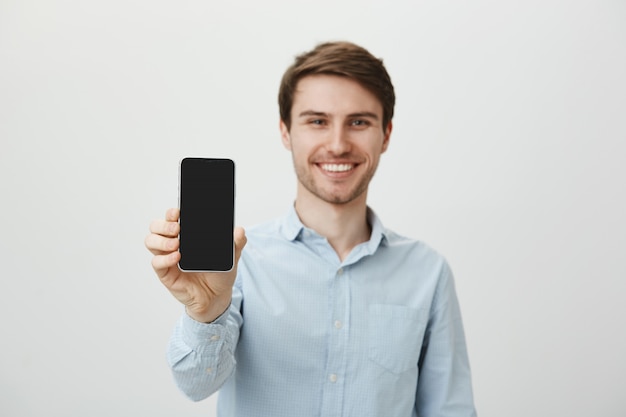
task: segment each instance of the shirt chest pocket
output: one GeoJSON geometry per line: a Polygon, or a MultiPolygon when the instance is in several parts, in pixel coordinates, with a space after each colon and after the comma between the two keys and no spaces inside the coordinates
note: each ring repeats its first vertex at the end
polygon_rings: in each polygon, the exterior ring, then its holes
{"type": "Polygon", "coordinates": [[[368,334],[370,335],[368,351],[369,359],[375,362],[393,373],[402,373],[417,366],[428,318],[428,311],[424,309],[417,309],[396,305],[373,304],[369,306],[368,317],[368,334]]]}

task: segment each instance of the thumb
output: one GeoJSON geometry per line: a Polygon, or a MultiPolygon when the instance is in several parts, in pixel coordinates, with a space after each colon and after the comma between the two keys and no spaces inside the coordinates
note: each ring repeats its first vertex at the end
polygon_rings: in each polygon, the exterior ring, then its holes
{"type": "Polygon", "coordinates": [[[235,253],[235,263],[237,264],[241,255],[241,253],[247,242],[247,238],[245,234],[245,230],[241,227],[236,227],[234,230],[235,253]]]}

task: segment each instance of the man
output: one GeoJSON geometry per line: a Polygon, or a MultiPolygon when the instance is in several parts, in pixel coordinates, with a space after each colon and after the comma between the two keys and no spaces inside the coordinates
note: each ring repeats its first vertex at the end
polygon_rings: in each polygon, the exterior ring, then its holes
{"type": "Polygon", "coordinates": [[[283,218],[248,229],[247,236],[241,228],[234,229],[237,267],[229,273],[182,273],[178,268],[178,209],[169,209],[165,219],[153,222],[145,244],[154,255],[152,265],[163,283],[187,309],[173,332],[167,356],[179,388],[191,398],[198,401],[219,390],[218,416],[255,417],[341,416],[362,417],[466,417],[475,416],[464,334],[452,276],[446,261],[430,247],[387,230],[366,203],[369,182],[390,142],[395,94],[384,64],[364,49],[348,42],[326,43],[298,57],[284,75],[279,94],[281,141],[291,153],[298,181],[295,203],[283,218]]]}

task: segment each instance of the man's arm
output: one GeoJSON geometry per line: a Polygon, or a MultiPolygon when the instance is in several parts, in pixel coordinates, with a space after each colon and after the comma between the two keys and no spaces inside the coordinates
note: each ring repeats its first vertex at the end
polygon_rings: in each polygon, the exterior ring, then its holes
{"type": "Polygon", "coordinates": [[[434,298],[429,321],[420,358],[420,373],[416,396],[416,404],[417,414],[421,417],[475,417],[476,413],[474,405],[469,363],[461,315],[452,274],[446,263],[443,269],[434,298]]]}
{"type": "Polygon", "coordinates": [[[235,266],[231,271],[214,273],[204,272],[184,272],[179,269],[177,264],[180,258],[178,236],[180,229],[178,221],[180,212],[177,208],[167,210],[165,218],[153,221],[150,227],[150,233],[145,240],[146,247],[153,254],[152,265],[155,272],[163,284],[185,307],[186,313],[175,328],[168,350],[168,359],[178,385],[191,399],[198,400],[205,398],[220,387],[234,369],[234,350],[238,340],[242,318],[239,312],[241,293],[233,288],[237,273],[237,265],[246,242],[245,231],[241,228],[234,229],[235,255],[235,266]]]}
{"type": "Polygon", "coordinates": [[[234,371],[236,363],[234,353],[239,336],[239,329],[242,323],[242,317],[239,311],[241,299],[241,294],[238,288],[233,288],[233,302],[229,309],[212,323],[199,323],[186,314],[181,317],[176,326],[170,339],[167,352],[167,359],[178,387],[187,397],[195,401],[204,399],[216,392],[231,375],[234,371]]]}

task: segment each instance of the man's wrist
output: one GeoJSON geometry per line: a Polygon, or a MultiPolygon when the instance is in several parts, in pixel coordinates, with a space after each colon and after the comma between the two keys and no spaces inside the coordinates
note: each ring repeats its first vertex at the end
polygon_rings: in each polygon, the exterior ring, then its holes
{"type": "Polygon", "coordinates": [[[227,313],[230,307],[231,301],[230,297],[227,304],[218,309],[216,305],[209,314],[204,314],[200,315],[195,313],[188,308],[187,306],[185,310],[187,315],[194,320],[201,323],[209,324],[214,322],[227,313]]]}

